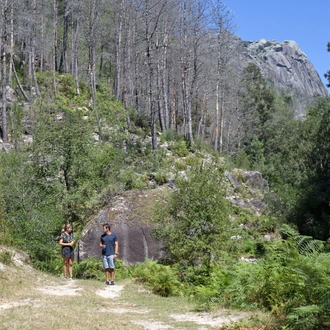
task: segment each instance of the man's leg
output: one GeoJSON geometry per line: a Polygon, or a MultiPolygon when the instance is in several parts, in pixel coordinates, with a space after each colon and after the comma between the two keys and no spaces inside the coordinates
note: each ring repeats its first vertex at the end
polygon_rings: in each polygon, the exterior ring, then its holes
{"type": "Polygon", "coordinates": [[[111,281],[113,282],[114,280],[114,269],[112,268],[109,269],[111,281]]]}
{"type": "Polygon", "coordinates": [[[106,268],[105,271],[106,282],[109,282],[109,277],[110,269],[108,268],[106,268]]]}

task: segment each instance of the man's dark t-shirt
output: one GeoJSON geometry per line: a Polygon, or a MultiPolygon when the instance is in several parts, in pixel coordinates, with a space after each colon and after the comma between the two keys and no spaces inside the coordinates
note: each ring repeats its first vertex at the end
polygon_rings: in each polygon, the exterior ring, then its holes
{"type": "Polygon", "coordinates": [[[107,247],[102,249],[102,255],[108,255],[106,256],[113,255],[114,255],[115,251],[115,242],[118,242],[118,238],[117,238],[116,234],[111,233],[110,235],[104,234],[101,237],[101,242],[107,247]]]}

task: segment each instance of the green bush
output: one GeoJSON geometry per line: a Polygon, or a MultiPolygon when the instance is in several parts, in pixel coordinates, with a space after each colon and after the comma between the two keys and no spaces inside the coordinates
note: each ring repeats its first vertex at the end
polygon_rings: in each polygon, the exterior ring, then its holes
{"type": "Polygon", "coordinates": [[[170,266],[165,266],[151,260],[147,260],[146,262],[138,264],[132,267],[132,275],[135,279],[137,281],[144,284],[151,289],[153,293],[158,294],[165,297],[176,295],[178,295],[182,286],[180,282],[177,277],[173,271],[170,266]]]}
{"type": "Polygon", "coordinates": [[[194,299],[199,307],[200,308],[207,310],[218,307],[218,306],[221,301],[221,296],[223,291],[229,284],[229,280],[226,274],[223,270],[219,265],[212,265],[211,267],[210,276],[204,276],[208,273],[206,271],[205,274],[201,280],[201,285],[195,286],[194,293],[194,299]]]}
{"type": "Polygon", "coordinates": [[[248,155],[244,152],[240,152],[236,157],[234,163],[237,168],[246,169],[246,170],[250,168],[250,163],[248,155]]]}
{"type": "Polygon", "coordinates": [[[206,164],[192,167],[186,172],[186,176],[178,176],[175,181],[177,189],[169,197],[165,204],[162,200],[155,208],[155,212],[154,216],[155,222],[159,224],[156,229],[155,236],[164,242],[168,258],[174,263],[185,263],[188,265],[208,265],[213,260],[218,260],[226,248],[226,242],[228,241],[229,213],[228,201],[225,199],[226,191],[225,180],[223,170],[213,164],[206,164]]]}
{"type": "Polygon", "coordinates": [[[170,147],[174,155],[178,156],[179,157],[184,157],[188,155],[189,153],[189,151],[186,143],[185,140],[182,140],[174,142],[172,146],[170,147]]]}
{"type": "Polygon", "coordinates": [[[174,162],[175,168],[177,171],[181,171],[186,170],[187,166],[186,163],[180,160],[175,160],[175,164],[174,162]]]}
{"type": "Polygon", "coordinates": [[[13,264],[12,263],[13,253],[9,251],[4,251],[0,252],[0,263],[7,265],[13,264]]]}
{"type": "Polygon", "coordinates": [[[168,180],[167,175],[165,173],[161,172],[157,172],[155,176],[155,182],[159,185],[165,184],[168,180]]]}
{"type": "Polygon", "coordinates": [[[73,265],[73,273],[76,278],[85,279],[93,279],[100,280],[104,279],[104,270],[102,262],[100,259],[92,258],[88,258],[84,260],[79,262],[74,262],[73,265]]]}
{"type": "Polygon", "coordinates": [[[166,142],[174,141],[176,139],[177,135],[177,133],[175,133],[175,131],[171,129],[167,129],[166,131],[162,133],[161,137],[161,141],[168,141],[166,142]]]}

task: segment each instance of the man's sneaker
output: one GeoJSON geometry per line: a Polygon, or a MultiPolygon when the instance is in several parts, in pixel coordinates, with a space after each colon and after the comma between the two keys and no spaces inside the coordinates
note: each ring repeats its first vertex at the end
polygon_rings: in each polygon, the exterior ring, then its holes
{"type": "Polygon", "coordinates": [[[111,280],[110,285],[115,285],[115,283],[116,282],[112,281],[111,280]]]}
{"type": "Polygon", "coordinates": [[[69,280],[73,281],[73,278],[71,277],[70,276],[69,280]]]}
{"type": "Polygon", "coordinates": [[[105,282],[106,285],[110,285],[110,282],[108,281],[105,282]]]}

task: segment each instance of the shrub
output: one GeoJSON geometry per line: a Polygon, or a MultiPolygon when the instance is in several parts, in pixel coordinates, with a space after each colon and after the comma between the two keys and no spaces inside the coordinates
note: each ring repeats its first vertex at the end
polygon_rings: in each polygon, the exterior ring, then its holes
{"type": "Polygon", "coordinates": [[[135,280],[146,285],[151,289],[153,293],[158,294],[165,297],[176,295],[180,293],[181,284],[177,277],[173,271],[169,266],[165,266],[151,260],[147,260],[145,263],[141,263],[136,265],[132,267],[132,274],[135,280]]]}
{"type": "Polygon", "coordinates": [[[10,265],[12,263],[13,253],[9,251],[4,251],[0,252],[0,263],[7,265],[10,265]]]}
{"type": "Polygon", "coordinates": [[[245,152],[242,152],[237,155],[237,156],[234,163],[237,168],[245,169],[249,169],[250,165],[249,157],[248,156],[245,152]]]}
{"type": "Polygon", "coordinates": [[[168,181],[167,176],[166,174],[161,172],[157,172],[155,176],[155,182],[159,185],[165,184],[168,181]]]}
{"type": "Polygon", "coordinates": [[[186,174],[186,176],[178,177],[175,181],[177,189],[174,193],[170,195],[167,203],[159,202],[155,209],[155,220],[159,225],[155,232],[156,237],[163,240],[165,244],[165,249],[170,260],[175,263],[182,262],[192,265],[200,264],[207,265],[214,259],[219,258],[224,248],[228,233],[226,229],[229,225],[228,207],[228,203],[224,196],[226,191],[223,170],[211,164],[206,164],[192,167],[186,174]]]}
{"type": "Polygon", "coordinates": [[[79,262],[74,262],[73,265],[73,271],[74,275],[76,278],[87,279],[93,279],[100,280],[104,278],[104,270],[102,262],[100,259],[92,258],[88,258],[84,260],[79,262]]]}
{"type": "Polygon", "coordinates": [[[173,154],[179,157],[184,157],[188,155],[189,154],[189,150],[188,150],[186,142],[183,140],[175,142],[171,147],[172,152],[173,150],[173,154]]]}

